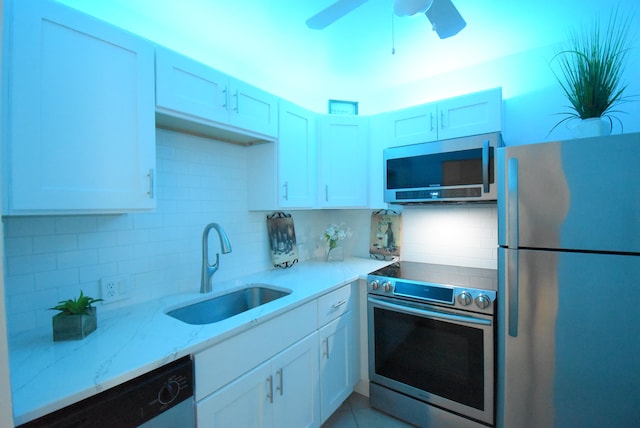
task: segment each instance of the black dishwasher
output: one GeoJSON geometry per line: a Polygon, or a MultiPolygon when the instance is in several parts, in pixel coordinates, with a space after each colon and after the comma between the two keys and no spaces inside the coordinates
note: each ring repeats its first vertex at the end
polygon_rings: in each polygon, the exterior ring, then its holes
{"type": "Polygon", "coordinates": [[[182,358],[129,381],[47,415],[19,426],[18,428],[41,428],[45,427],[86,428],[116,427],[120,428],[135,427],[156,428],[195,427],[195,413],[193,397],[193,366],[190,356],[182,358]]]}

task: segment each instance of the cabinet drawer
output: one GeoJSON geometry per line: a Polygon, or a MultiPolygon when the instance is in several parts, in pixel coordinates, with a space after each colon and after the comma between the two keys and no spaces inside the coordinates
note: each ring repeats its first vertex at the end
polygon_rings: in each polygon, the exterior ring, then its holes
{"type": "Polygon", "coordinates": [[[349,284],[323,296],[318,299],[318,325],[322,326],[340,316],[351,309],[352,304],[351,301],[351,284],[349,284]]]}

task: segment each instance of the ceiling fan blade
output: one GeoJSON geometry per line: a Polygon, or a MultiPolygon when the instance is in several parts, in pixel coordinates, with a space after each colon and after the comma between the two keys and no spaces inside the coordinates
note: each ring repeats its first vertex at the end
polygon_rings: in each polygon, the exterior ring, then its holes
{"type": "Polygon", "coordinates": [[[400,17],[407,16],[411,16],[417,13],[421,12],[423,13],[431,7],[433,0],[394,0],[393,5],[393,9],[395,14],[400,17]]]}
{"type": "Polygon", "coordinates": [[[307,26],[312,29],[323,29],[337,20],[368,1],[369,0],[339,0],[311,17],[306,22],[307,26]]]}
{"type": "Polygon", "coordinates": [[[425,14],[431,23],[434,31],[435,30],[441,40],[455,35],[463,29],[467,24],[460,14],[457,9],[450,0],[434,0],[431,6],[425,13],[425,14]]]}

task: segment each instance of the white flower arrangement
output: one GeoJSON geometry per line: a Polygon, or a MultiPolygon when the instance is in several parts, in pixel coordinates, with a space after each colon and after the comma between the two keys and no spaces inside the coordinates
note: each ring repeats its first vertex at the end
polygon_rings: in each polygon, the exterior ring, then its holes
{"type": "Polygon", "coordinates": [[[329,243],[329,248],[332,249],[337,248],[338,242],[346,239],[352,236],[351,230],[343,224],[338,225],[330,224],[325,230],[323,236],[325,240],[329,243]]]}

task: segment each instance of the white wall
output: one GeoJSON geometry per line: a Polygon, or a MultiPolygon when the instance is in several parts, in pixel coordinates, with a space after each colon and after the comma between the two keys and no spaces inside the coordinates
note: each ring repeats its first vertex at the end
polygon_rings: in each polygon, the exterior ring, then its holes
{"type": "MultiPolygon", "coordinates": [[[[5,380],[9,380],[9,359],[7,337],[7,327],[5,302],[4,259],[3,233],[0,229],[0,377],[3,381],[0,382],[0,427],[6,428],[13,426],[13,418],[12,399],[10,383],[5,380]]],[[[0,46],[2,46],[3,7],[3,0],[0,0],[0,46]]],[[[2,61],[0,57],[0,66],[2,61]]]]}
{"type": "MultiPolygon", "coordinates": [[[[360,104],[362,114],[372,114],[451,97],[495,87],[502,87],[503,99],[503,138],[506,145],[516,145],[566,139],[573,137],[565,124],[550,132],[556,123],[564,117],[557,114],[567,110],[567,102],[553,74],[550,62],[558,46],[547,46],[432,77],[403,85],[378,91],[370,91],[360,104]]],[[[613,133],[640,132],[640,78],[640,36],[638,36],[630,53],[623,80],[628,84],[627,95],[633,96],[633,102],[623,104],[617,109],[624,112],[615,115],[623,122],[624,130],[615,122],[613,133]]]]}

